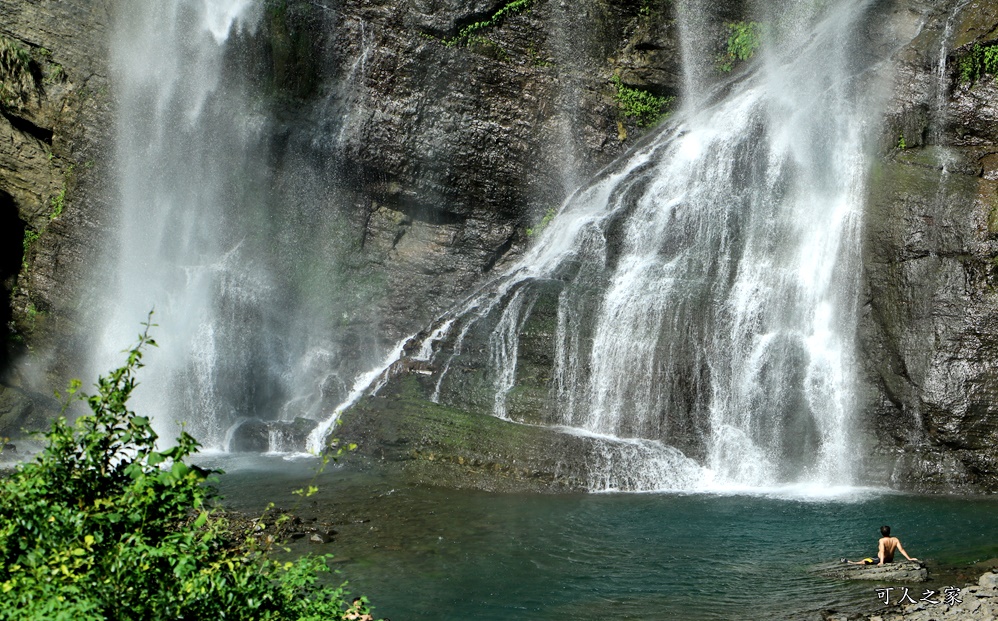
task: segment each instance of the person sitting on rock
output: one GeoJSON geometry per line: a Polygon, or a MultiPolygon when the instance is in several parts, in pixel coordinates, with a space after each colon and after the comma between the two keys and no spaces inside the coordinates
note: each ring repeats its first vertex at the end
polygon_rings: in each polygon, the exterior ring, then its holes
{"type": "Polygon", "coordinates": [[[866,558],[859,561],[849,561],[844,558],[840,560],[849,564],[860,565],[882,565],[886,563],[893,563],[895,552],[898,551],[909,561],[918,562],[917,558],[910,557],[901,544],[898,538],[890,536],[891,528],[887,524],[879,528],[882,536],[879,541],[878,548],[878,554],[876,558],[866,558]]]}

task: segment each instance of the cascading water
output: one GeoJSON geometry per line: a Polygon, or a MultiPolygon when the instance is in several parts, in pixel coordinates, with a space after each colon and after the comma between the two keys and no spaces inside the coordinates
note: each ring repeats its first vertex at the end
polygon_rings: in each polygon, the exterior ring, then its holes
{"type": "Polygon", "coordinates": [[[117,15],[111,57],[119,111],[116,154],[121,207],[117,229],[118,237],[106,268],[113,278],[104,308],[112,309],[110,316],[99,318],[105,329],[95,368],[104,369],[118,359],[117,353],[149,311],[155,308],[161,350],[150,355],[149,375],[157,378],[136,397],[163,432],[174,433],[167,421],[186,421],[207,445],[217,445],[234,415],[232,396],[224,394],[227,382],[245,374],[250,376],[255,345],[251,336],[234,334],[233,326],[212,320],[217,314],[228,313],[237,321],[251,321],[253,298],[267,292],[269,284],[263,271],[246,265],[239,232],[228,221],[228,214],[245,208],[254,189],[242,186],[251,151],[260,144],[262,119],[245,106],[242,89],[224,80],[225,43],[238,29],[253,27],[252,1],[203,2],[174,0],[148,3],[131,3],[117,15]],[[201,412],[213,412],[215,416],[197,416],[201,412]]]}
{"type": "MultiPolygon", "coordinates": [[[[494,415],[528,422],[511,404],[521,378],[520,332],[554,290],[557,297],[548,412],[529,419],[598,438],[607,449],[591,476],[593,488],[669,489],[796,484],[847,485],[853,482],[854,344],[861,222],[871,129],[879,112],[874,65],[857,39],[872,4],[866,0],[834,3],[782,3],[765,17],[765,43],[753,67],[730,83],[699,91],[704,67],[691,67],[686,108],[648,144],[567,201],[532,249],[495,283],[441,319],[424,351],[450,331],[451,342],[434,353],[439,401],[461,403],[468,391],[450,371],[457,358],[476,356],[466,339],[488,344],[477,363],[487,368],[494,415]]],[[[696,2],[680,10],[687,50],[700,40],[696,2]]]]}
{"type": "MultiPolygon", "coordinates": [[[[571,198],[523,258],[467,302],[441,317],[413,358],[436,373],[433,400],[460,404],[470,398],[452,370],[477,357],[488,386],[478,404],[509,420],[551,425],[593,438],[602,448],[592,459],[593,488],[659,489],[770,485],[791,482],[850,483],[853,351],[859,226],[865,185],[867,135],[877,116],[874,66],[855,39],[872,2],[854,1],[784,5],[764,18],[766,43],[750,69],[724,84],[714,85],[702,54],[691,54],[708,40],[705,2],[684,3],[679,11],[687,74],[684,110],[644,146],[571,198]],[[551,315],[547,407],[527,415],[522,402],[525,349],[520,334],[546,312],[551,315]]],[[[233,44],[260,22],[260,7],[251,0],[174,0],[132,7],[116,23],[112,57],[119,103],[118,150],[122,210],[119,240],[105,271],[114,280],[101,306],[115,309],[103,319],[105,344],[97,368],[107,368],[149,308],[156,308],[162,350],[152,353],[141,405],[165,430],[182,421],[209,447],[225,448],[241,420],[328,416],[307,439],[315,451],[338,416],[402,354],[401,346],[373,371],[350,382],[351,373],[385,352],[375,345],[344,368],[336,328],[351,319],[330,293],[341,281],[334,248],[343,228],[308,191],[322,188],[325,171],[290,151],[277,171],[267,156],[272,120],[231,66],[233,44]]],[[[349,114],[342,123],[325,120],[319,135],[291,138],[315,145],[338,141],[351,132],[349,114]]],[[[299,449],[281,429],[268,428],[269,448],[299,449]]],[[[344,74],[345,85],[366,72],[366,51],[344,74]]]]}
{"type": "MultiPolygon", "coordinates": [[[[94,305],[111,311],[95,319],[102,333],[93,373],[113,366],[150,309],[155,309],[153,334],[161,347],[149,352],[135,408],[150,415],[163,437],[172,438],[182,423],[209,449],[226,449],[243,422],[256,424],[252,450],[299,450],[310,427],[295,418],[318,418],[348,395],[353,374],[369,365],[365,337],[352,336],[350,361],[342,354],[345,326],[354,321],[341,290],[361,291],[344,280],[339,253],[348,234],[336,196],[329,192],[328,156],[317,166],[305,154],[313,142],[330,143],[309,125],[290,138],[278,157],[273,151],[275,101],[249,79],[261,41],[252,38],[278,10],[256,0],[167,0],[124,3],[115,18],[111,58],[117,107],[116,154],[121,209],[115,223],[117,238],[102,264],[104,298],[94,305]],[[289,427],[273,427],[274,420],[288,421],[289,427]]],[[[372,358],[383,353],[382,346],[370,346],[372,358]]]]}

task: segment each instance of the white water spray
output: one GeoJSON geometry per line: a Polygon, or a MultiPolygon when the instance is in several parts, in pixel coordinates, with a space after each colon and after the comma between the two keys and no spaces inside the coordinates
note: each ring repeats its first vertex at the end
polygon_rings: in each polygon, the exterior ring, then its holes
{"type": "MultiPolygon", "coordinates": [[[[869,1],[846,1],[823,9],[802,5],[770,15],[767,45],[753,70],[732,84],[723,98],[705,89],[686,100],[692,102],[671,127],[599,181],[570,199],[526,255],[486,290],[446,317],[447,330],[460,329],[458,343],[439,371],[438,385],[461,381],[446,375],[473,325],[491,320],[488,361],[495,391],[495,415],[511,416],[507,396],[517,383],[519,336],[544,283],[560,282],[552,389],[553,422],[605,440],[609,448],[590,478],[595,489],[765,488],[782,485],[851,485],[853,477],[854,350],[861,214],[866,188],[870,128],[879,113],[869,70],[873,65],[854,38],[867,16],[869,1]],[[671,444],[701,455],[699,465],[671,444]]],[[[689,70],[690,88],[704,88],[703,66],[689,70]]],[[[691,29],[699,23],[694,2],[680,11],[691,29]]],[[[687,43],[703,39],[696,31],[683,34],[687,43]]]]}
{"type": "Polygon", "coordinates": [[[136,394],[137,408],[151,415],[160,433],[172,438],[177,423],[186,423],[208,447],[221,444],[227,425],[238,414],[225,386],[252,366],[253,336],[240,333],[239,321],[249,321],[256,300],[271,288],[266,274],[246,258],[253,245],[228,222],[230,212],[246,208],[247,195],[253,192],[244,179],[249,157],[260,140],[263,119],[246,106],[244,90],[225,79],[225,53],[228,40],[238,32],[255,27],[254,3],[250,0],[165,0],[128,3],[116,16],[111,61],[118,107],[116,157],[120,203],[115,244],[105,260],[105,273],[113,275],[101,304],[108,312],[99,319],[104,333],[93,365],[97,371],[110,367],[148,312],[154,308],[155,336],[162,347],[147,354],[146,382],[136,394]]]}

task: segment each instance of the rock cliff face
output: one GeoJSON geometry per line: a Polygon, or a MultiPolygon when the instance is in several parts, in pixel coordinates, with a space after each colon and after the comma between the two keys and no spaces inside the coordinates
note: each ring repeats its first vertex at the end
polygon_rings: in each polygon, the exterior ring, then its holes
{"type": "MultiPolygon", "coordinates": [[[[682,94],[675,2],[641,0],[523,1],[453,0],[266,0],[255,33],[242,37],[232,51],[232,66],[248,72],[271,111],[270,174],[273,184],[329,196],[329,208],[343,210],[353,262],[384,285],[365,304],[356,332],[375,332],[386,342],[416,331],[522,250],[532,229],[571,189],[633,145],[644,131],[619,107],[614,80],[661,97],[682,94]]],[[[864,302],[860,330],[867,400],[863,415],[876,446],[864,447],[871,479],[914,490],[992,490],[998,487],[998,413],[998,317],[994,290],[998,249],[998,114],[994,68],[961,73],[978,50],[998,41],[998,3],[954,0],[943,5],[897,1],[898,29],[921,27],[921,35],[895,57],[896,77],[865,223],[864,302]]],[[[79,319],[88,306],[85,282],[94,283],[90,259],[106,242],[114,194],[110,181],[112,112],[106,46],[116,6],[111,1],[45,0],[0,5],[0,210],[2,309],[8,373],[0,400],[0,437],[40,423],[52,410],[44,395],[75,371],[74,355],[88,343],[79,319]]],[[[524,440],[536,463],[512,467],[513,455],[486,447],[491,438],[468,432],[460,447],[427,440],[417,421],[444,416],[413,405],[417,422],[400,432],[368,403],[375,424],[367,428],[357,413],[346,420],[374,455],[401,460],[470,463],[553,485],[578,486],[561,461],[544,454],[545,439],[524,440]]],[[[712,60],[723,46],[724,23],[744,17],[745,2],[715,3],[716,39],[697,52],[712,60]]],[[[537,373],[536,386],[525,387],[514,406],[530,409],[551,379],[537,373]]],[[[550,341],[542,312],[525,331],[541,351],[550,341]]],[[[563,452],[583,455],[587,449],[568,440],[563,452]]]]}
{"type": "Polygon", "coordinates": [[[22,425],[38,429],[51,414],[50,391],[72,360],[53,360],[51,355],[58,343],[66,354],[78,340],[77,309],[86,297],[80,285],[88,256],[98,242],[102,216],[108,198],[103,179],[108,163],[106,145],[110,120],[104,36],[108,21],[108,7],[102,2],[42,2],[8,2],[0,6],[0,218],[0,234],[3,250],[0,259],[0,335],[4,342],[0,359],[6,377],[0,389],[0,436],[16,434],[22,425]]]}
{"type": "Polygon", "coordinates": [[[377,328],[391,342],[413,331],[466,294],[473,285],[526,241],[525,231],[556,206],[575,185],[627,148],[638,132],[633,120],[619,116],[611,76],[621,66],[627,82],[656,93],[674,93],[680,89],[672,15],[663,10],[639,15],[639,4],[593,0],[568,4],[555,2],[346,1],[320,9],[308,2],[268,3],[259,38],[248,43],[260,80],[276,91],[273,157],[276,171],[292,161],[326,183],[323,190],[341,198],[366,262],[387,282],[386,293],[371,302],[382,322],[377,328]],[[462,30],[482,21],[492,24],[463,37],[462,30]],[[518,7],[495,18],[508,5],[518,7]]]}
{"type": "MultiPolygon", "coordinates": [[[[268,182],[316,208],[342,212],[342,263],[362,276],[345,277],[354,300],[343,338],[347,347],[375,336],[383,346],[413,332],[466,293],[493,268],[524,245],[527,232],[581,180],[625,150],[641,132],[634,120],[621,115],[614,97],[613,71],[626,65],[624,83],[664,95],[679,89],[672,13],[629,2],[470,2],[261,0],[257,27],[231,44],[228,70],[243,73],[254,85],[269,113],[268,182]]],[[[4,274],[11,315],[7,349],[19,361],[8,370],[7,411],[0,434],[16,433],[35,403],[80,368],[78,354],[91,345],[85,320],[101,312],[88,306],[87,289],[102,281],[95,260],[113,239],[106,224],[114,219],[112,114],[106,50],[117,5],[64,2],[5,4],[2,35],[29,56],[14,106],[5,106],[3,120],[13,138],[5,147],[0,199],[12,224],[4,274]]],[[[51,403],[36,412],[39,421],[52,412],[51,403]]]]}
{"type": "Polygon", "coordinates": [[[897,73],[886,125],[885,147],[891,148],[873,173],[866,223],[864,272],[865,294],[861,330],[861,346],[870,383],[871,408],[867,419],[877,440],[881,474],[898,487],[922,490],[994,490],[998,485],[998,391],[998,329],[995,287],[998,240],[995,216],[998,155],[994,76],[974,73],[974,50],[988,49],[998,37],[998,5],[988,2],[961,2],[941,8],[914,42],[897,57],[897,73]]]}

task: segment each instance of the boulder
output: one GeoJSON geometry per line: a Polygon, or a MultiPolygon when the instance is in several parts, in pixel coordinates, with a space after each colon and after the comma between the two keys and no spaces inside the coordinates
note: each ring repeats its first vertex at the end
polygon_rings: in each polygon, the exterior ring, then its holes
{"type": "Polygon", "coordinates": [[[998,574],[993,572],[989,572],[982,575],[977,584],[983,589],[998,590],[998,574]]]}
{"type": "Polygon", "coordinates": [[[269,451],[270,435],[267,423],[256,419],[247,419],[238,425],[232,432],[228,450],[234,452],[264,452],[269,451]]]}
{"type": "Polygon", "coordinates": [[[827,577],[850,580],[863,580],[887,583],[920,583],[928,581],[928,571],[924,563],[903,561],[881,565],[855,565],[844,563],[822,566],[818,573],[827,577]]]}
{"type": "Polygon", "coordinates": [[[245,419],[236,423],[231,432],[227,450],[235,452],[291,452],[299,450],[305,445],[308,435],[317,425],[316,421],[298,416],[292,421],[264,421],[257,419],[245,419]]]}

